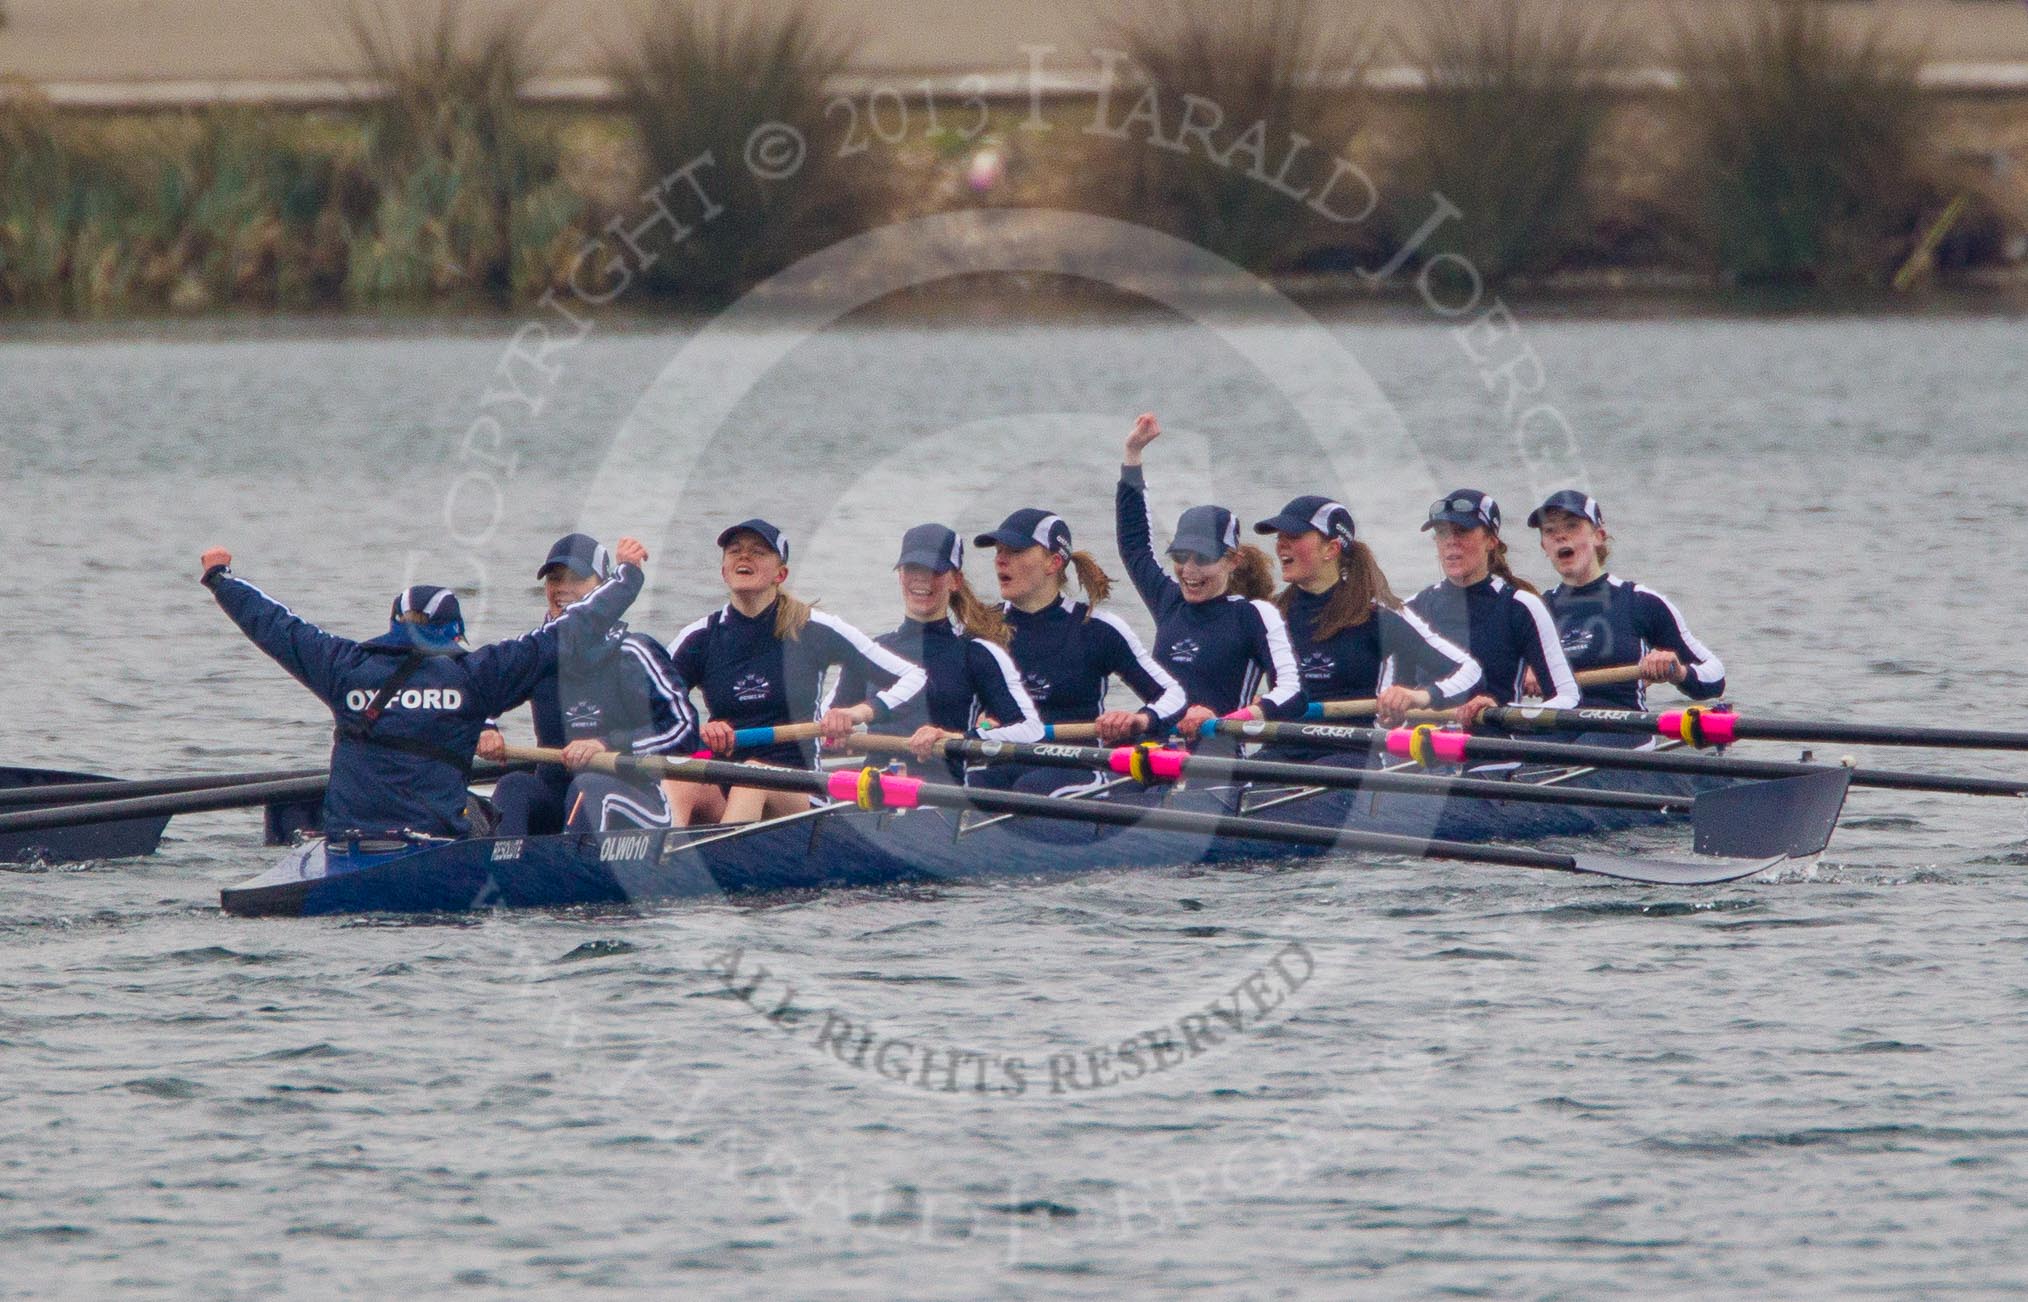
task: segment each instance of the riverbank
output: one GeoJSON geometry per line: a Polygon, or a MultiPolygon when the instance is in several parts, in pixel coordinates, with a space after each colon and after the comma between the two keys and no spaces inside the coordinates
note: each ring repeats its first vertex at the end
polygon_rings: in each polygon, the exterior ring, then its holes
{"type": "Polygon", "coordinates": [[[1306,299],[1406,294],[1476,302],[1488,287],[1582,295],[1676,293],[1748,283],[1821,291],[1872,287],[2013,293],[2028,272],[2028,97],[1997,64],[1982,74],[1851,43],[1830,16],[1754,39],[1809,42],[1800,66],[1712,48],[1685,72],[1614,65],[1619,53],[1543,16],[1537,67],[1497,65],[1498,28],[1458,31],[1447,63],[1375,68],[1346,85],[1317,84],[1276,33],[1205,11],[1190,34],[1155,25],[1119,37],[1132,51],[1092,67],[1036,46],[1022,70],[899,82],[816,21],[744,27],[722,42],[679,3],[665,3],[651,38],[560,92],[537,24],[353,29],[349,38],[371,75],[311,84],[306,102],[102,112],[19,86],[0,105],[0,308],[65,313],[565,304],[584,312],[616,302],[704,310],[749,293],[923,286],[946,277],[1009,275],[1160,297],[1243,273],[1306,299]],[[1568,86],[1547,76],[1590,68],[1568,86]]]}

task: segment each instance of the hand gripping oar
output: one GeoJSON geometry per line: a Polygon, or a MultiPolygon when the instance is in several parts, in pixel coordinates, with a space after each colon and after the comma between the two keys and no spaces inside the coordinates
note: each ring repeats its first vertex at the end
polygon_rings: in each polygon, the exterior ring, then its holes
{"type": "Polygon", "coordinates": [[[326,770],[322,768],[302,769],[231,774],[88,782],[57,783],[0,789],[0,809],[98,802],[300,779],[323,776],[326,770]]]}
{"type": "MultiPolygon", "coordinates": [[[[1627,809],[1668,814],[1690,813],[1695,847],[1701,853],[1746,857],[1774,855],[1801,857],[1822,852],[1834,830],[1847,784],[1841,769],[1818,778],[1788,779],[1684,796],[1539,785],[1515,781],[1479,780],[1201,755],[1147,744],[1109,749],[954,740],[943,744],[944,755],[989,763],[1028,763],[1076,769],[1106,769],[1148,783],[1188,776],[1515,802],[1627,809]]],[[[908,750],[905,738],[862,734],[851,743],[862,750],[892,753],[908,750]]]]}
{"type": "MultiPolygon", "coordinates": [[[[748,786],[826,796],[867,809],[945,808],[1248,840],[1588,874],[1659,885],[1709,885],[1749,877],[1778,866],[1787,856],[1762,859],[1714,858],[1696,862],[1552,852],[1290,824],[1250,818],[965,788],[886,773],[872,768],[825,773],[696,759],[682,760],[656,756],[622,756],[608,753],[595,757],[589,766],[604,772],[748,786]]],[[[509,756],[560,763],[561,751],[509,748],[509,756]]]]}
{"type": "MultiPolygon", "coordinates": [[[[1365,718],[1373,716],[1377,710],[1377,700],[1370,698],[1312,702],[1307,706],[1304,718],[1311,720],[1345,718],[1365,718]]],[[[1574,677],[1579,686],[1599,686],[1635,681],[1642,677],[1638,664],[1577,672],[1574,677]]]]}
{"type": "Polygon", "coordinates": [[[792,724],[739,729],[734,732],[734,752],[756,750],[780,744],[817,739],[822,736],[821,727],[816,721],[792,724]]]}
{"type": "Polygon", "coordinates": [[[1693,706],[1661,713],[1594,709],[1557,710],[1527,707],[1507,707],[1488,710],[1481,718],[1485,725],[1511,729],[1586,731],[1661,735],[1700,747],[1728,745],[1737,740],[1772,740],[1966,749],[2028,750],[2028,732],[1853,723],[1834,721],[1744,717],[1732,711],[1693,706]]]}

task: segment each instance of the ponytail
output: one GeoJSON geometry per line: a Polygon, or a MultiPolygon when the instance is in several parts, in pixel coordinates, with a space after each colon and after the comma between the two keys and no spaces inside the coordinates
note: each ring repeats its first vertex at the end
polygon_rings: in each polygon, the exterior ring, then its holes
{"type": "MultiPolygon", "coordinates": [[[[1347,629],[1360,626],[1370,619],[1376,605],[1398,610],[1403,603],[1392,590],[1371,548],[1363,542],[1355,541],[1342,548],[1338,559],[1339,577],[1314,627],[1312,637],[1320,643],[1347,629]]],[[[1298,586],[1291,583],[1276,598],[1276,604],[1287,618],[1298,586]]]]}
{"type": "Polygon", "coordinates": [[[951,606],[966,634],[1005,648],[1011,643],[1011,632],[1001,611],[982,602],[971,588],[968,581],[960,574],[958,583],[951,596],[951,606]]]}
{"type": "Polygon", "coordinates": [[[777,594],[774,633],[778,640],[795,641],[808,624],[813,604],[798,599],[784,589],[779,589],[777,594]]]}
{"type": "Polygon", "coordinates": [[[1517,589],[1539,596],[1539,589],[1532,583],[1515,575],[1510,566],[1507,557],[1508,549],[1506,543],[1494,533],[1489,560],[1489,571],[1505,580],[1517,589]]]}
{"type": "Polygon", "coordinates": [[[1267,554],[1258,547],[1251,544],[1244,544],[1234,550],[1235,564],[1228,582],[1228,589],[1250,600],[1266,599],[1273,595],[1273,570],[1267,554]]]}
{"type": "Polygon", "coordinates": [[[1087,619],[1091,609],[1105,600],[1110,593],[1112,581],[1092,555],[1088,551],[1078,550],[1069,554],[1068,563],[1076,572],[1077,580],[1087,599],[1087,619]]]}

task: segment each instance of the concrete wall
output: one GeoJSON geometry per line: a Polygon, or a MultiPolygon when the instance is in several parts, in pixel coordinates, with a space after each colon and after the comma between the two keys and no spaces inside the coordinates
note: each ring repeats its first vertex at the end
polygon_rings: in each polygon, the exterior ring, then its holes
{"type": "MultiPolygon", "coordinates": [[[[353,61],[336,21],[352,0],[3,0],[9,22],[0,31],[0,73],[67,88],[114,83],[195,81],[275,84],[319,79],[352,70],[353,61]]],[[[864,35],[857,66],[866,73],[899,77],[984,71],[1014,74],[1028,66],[1023,45],[1054,45],[1051,68],[1074,74],[1092,68],[1091,47],[1104,42],[1105,0],[820,0],[822,10],[864,35]]],[[[2028,78],[2028,7],[2019,0],[1830,0],[1838,21],[1857,27],[1881,20],[1902,37],[1927,42],[1932,60],[1945,76],[2028,78]]],[[[604,51],[627,40],[634,7],[624,0],[548,0],[553,74],[564,79],[597,73],[604,51]]],[[[1695,24],[1736,8],[1740,0],[1627,0],[1618,6],[1638,30],[1665,39],[1675,14],[1695,24]]],[[[1426,0],[1327,0],[1326,6],[1353,21],[1369,21],[1396,50],[1426,0]]],[[[431,15],[438,0],[377,0],[404,14],[431,15]]],[[[473,17],[518,6],[523,0],[464,0],[473,17]]],[[[793,0],[751,0],[758,8],[787,7],[793,0]]],[[[1607,4],[1611,0],[1567,0],[1574,4],[1607,4]]]]}

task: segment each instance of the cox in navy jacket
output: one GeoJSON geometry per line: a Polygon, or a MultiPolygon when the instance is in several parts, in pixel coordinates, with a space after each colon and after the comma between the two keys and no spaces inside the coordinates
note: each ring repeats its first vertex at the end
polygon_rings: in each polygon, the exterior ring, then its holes
{"type": "Polygon", "coordinates": [[[526,702],[544,675],[553,672],[565,644],[601,640],[639,594],[644,576],[637,567],[622,564],[608,581],[540,630],[474,650],[421,648],[399,629],[362,643],[325,632],[220,566],[203,578],[222,608],[255,644],[330,706],[338,729],[331,756],[331,778],[323,806],[327,836],[394,837],[406,832],[449,837],[468,835],[466,783],[478,738],[488,719],[526,702]],[[421,659],[364,739],[352,734],[365,726],[364,712],[383,686],[415,656],[421,659]]]}

